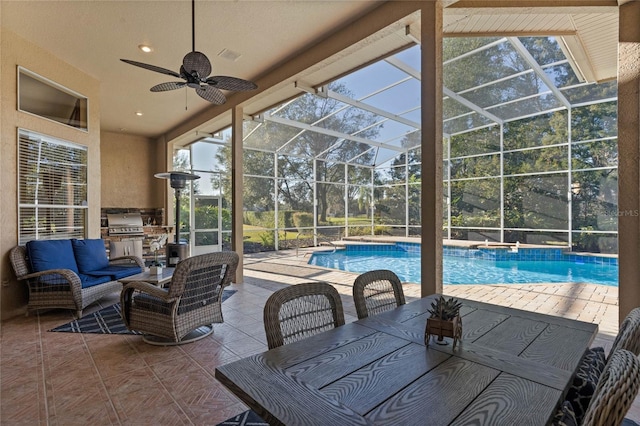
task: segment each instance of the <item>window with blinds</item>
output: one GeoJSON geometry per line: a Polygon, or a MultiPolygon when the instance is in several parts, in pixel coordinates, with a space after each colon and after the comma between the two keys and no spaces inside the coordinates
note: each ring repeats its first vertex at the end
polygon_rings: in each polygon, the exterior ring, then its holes
{"type": "Polygon", "coordinates": [[[18,133],[19,144],[18,153],[18,193],[19,245],[32,240],[75,238],[84,238],[85,234],[87,205],[87,148],[82,146],[19,128],[18,133]]]}

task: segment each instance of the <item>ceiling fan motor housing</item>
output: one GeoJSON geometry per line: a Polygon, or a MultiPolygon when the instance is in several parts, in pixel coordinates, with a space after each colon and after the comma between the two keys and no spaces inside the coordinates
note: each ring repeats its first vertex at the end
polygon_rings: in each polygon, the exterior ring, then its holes
{"type": "Polygon", "coordinates": [[[193,88],[200,97],[212,103],[219,105],[226,103],[226,98],[221,90],[239,91],[254,90],[258,86],[253,82],[233,77],[223,76],[215,76],[209,77],[213,68],[207,56],[201,52],[195,51],[195,25],[194,21],[195,11],[195,2],[192,0],[192,51],[186,54],[183,59],[183,63],[178,74],[171,70],[153,65],[143,63],[124,59],[120,59],[126,63],[156,72],[184,79],[180,82],[171,82],[161,83],[151,88],[151,92],[161,92],[179,89],[186,86],[193,88]]]}

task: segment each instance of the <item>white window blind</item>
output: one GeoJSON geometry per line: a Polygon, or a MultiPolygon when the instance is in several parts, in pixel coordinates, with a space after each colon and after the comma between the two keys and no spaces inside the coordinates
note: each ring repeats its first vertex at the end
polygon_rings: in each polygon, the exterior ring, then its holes
{"type": "Polygon", "coordinates": [[[85,238],[87,202],[87,148],[82,146],[19,128],[18,172],[19,244],[38,239],[85,238]]]}

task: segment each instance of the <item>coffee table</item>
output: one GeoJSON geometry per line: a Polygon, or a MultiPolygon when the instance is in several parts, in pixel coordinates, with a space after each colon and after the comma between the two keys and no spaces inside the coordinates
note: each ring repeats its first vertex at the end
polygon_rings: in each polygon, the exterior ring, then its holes
{"type": "Polygon", "coordinates": [[[124,285],[131,282],[135,282],[139,281],[148,282],[157,286],[162,287],[171,281],[175,268],[172,267],[168,268],[163,268],[161,274],[151,274],[148,269],[143,272],[130,276],[118,280],[124,285]]]}

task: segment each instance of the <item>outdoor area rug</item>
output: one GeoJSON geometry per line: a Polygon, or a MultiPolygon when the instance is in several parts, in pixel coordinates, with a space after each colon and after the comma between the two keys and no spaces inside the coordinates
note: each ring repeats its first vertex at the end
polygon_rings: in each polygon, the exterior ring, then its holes
{"type": "MultiPolygon", "coordinates": [[[[121,316],[121,308],[119,303],[117,303],[84,316],[81,318],[49,330],[53,332],[93,333],[96,334],[141,334],[140,332],[128,330],[122,321],[121,316]]],[[[223,302],[238,290],[224,290],[222,297],[223,302]]]]}
{"type": "Polygon", "coordinates": [[[258,414],[251,410],[248,410],[224,421],[215,426],[268,426],[268,423],[263,420],[258,414]]]}

